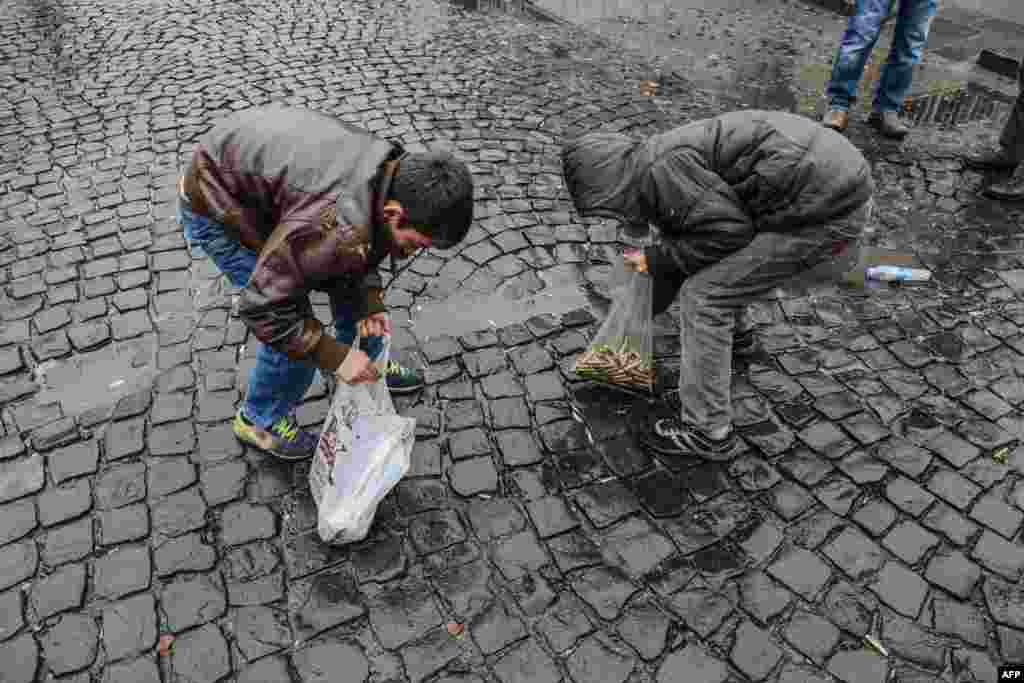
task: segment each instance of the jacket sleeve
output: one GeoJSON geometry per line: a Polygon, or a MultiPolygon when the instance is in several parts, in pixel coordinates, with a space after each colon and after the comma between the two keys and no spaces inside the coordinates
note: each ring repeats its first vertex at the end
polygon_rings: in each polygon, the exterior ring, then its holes
{"type": "Polygon", "coordinates": [[[252,275],[240,296],[239,315],[260,341],[296,360],[310,361],[327,372],[335,372],[348,353],[349,347],[336,341],[330,334],[324,334],[322,324],[315,317],[307,295],[314,285],[332,275],[343,274],[366,275],[369,232],[364,227],[342,225],[330,230],[307,222],[291,223],[285,221],[276,228],[260,254],[252,275]]]}
{"type": "Polygon", "coordinates": [[[676,272],[664,276],[681,282],[687,277],[719,261],[749,244],[756,232],[755,226],[742,201],[729,184],[709,167],[702,154],[691,148],[683,148],[667,155],[652,166],[645,192],[651,199],[654,220],[661,230],[662,241],[658,248],[648,255],[648,267],[655,278],[658,272],[669,273],[669,264],[673,264],[676,272]]]}

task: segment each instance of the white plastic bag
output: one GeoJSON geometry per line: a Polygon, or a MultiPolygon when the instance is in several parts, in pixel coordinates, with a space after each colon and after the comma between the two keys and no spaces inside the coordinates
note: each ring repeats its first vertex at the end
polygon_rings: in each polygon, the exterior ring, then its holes
{"type": "MultiPolygon", "coordinates": [[[[322,431],[309,475],[310,488],[318,509],[318,534],[324,542],[340,545],[363,540],[368,533],[379,504],[409,469],[411,452],[415,441],[415,419],[397,415],[386,384],[387,345],[376,363],[379,379],[373,384],[350,384],[338,381],[331,409],[322,431]]],[[[356,362],[347,365],[359,365],[365,353],[359,349],[358,337],[349,355],[356,362]]]]}

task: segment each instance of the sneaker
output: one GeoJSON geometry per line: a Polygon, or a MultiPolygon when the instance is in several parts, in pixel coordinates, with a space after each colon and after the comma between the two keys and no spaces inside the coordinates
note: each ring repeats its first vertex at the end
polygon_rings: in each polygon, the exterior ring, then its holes
{"type": "Polygon", "coordinates": [[[824,116],[822,123],[825,127],[839,132],[843,132],[847,129],[849,121],[849,114],[845,111],[834,109],[830,109],[824,116]]]}
{"type": "Polygon", "coordinates": [[[657,453],[668,456],[696,456],[713,461],[723,461],[731,459],[737,450],[737,442],[734,432],[730,431],[728,435],[721,439],[713,439],[694,428],[682,424],[678,417],[664,417],[654,422],[653,431],[645,440],[645,445],[657,453]]]}
{"type": "Polygon", "coordinates": [[[996,149],[989,149],[974,153],[964,155],[963,159],[967,167],[977,170],[1012,170],[1018,165],[1018,161],[1012,158],[1009,153],[1005,148],[1000,147],[996,149]]]}
{"type": "Polygon", "coordinates": [[[412,368],[406,367],[392,360],[388,365],[386,378],[386,382],[390,392],[397,395],[408,394],[420,390],[424,385],[424,379],[422,374],[418,371],[412,368]]]}
{"type": "Polygon", "coordinates": [[[1003,182],[990,186],[984,190],[984,194],[990,197],[1003,200],[1020,201],[1024,201],[1024,165],[1011,178],[1003,182]]]}
{"type": "Polygon", "coordinates": [[[754,355],[758,350],[757,340],[753,329],[749,329],[735,334],[733,338],[733,355],[746,356],[754,355]]]}
{"type": "Polygon", "coordinates": [[[884,136],[896,139],[901,139],[907,136],[910,131],[910,127],[900,119],[898,112],[872,112],[867,122],[884,136]]]}
{"type": "Polygon", "coordinates": [[[300,428],[293,416],[279,419],[269,430],[261,429],[252,422],[239,410],[233,422],[233,430],[238,440],[253,447],[283,460],[296,461],[313,457],[319,438],[317,434],[300,428]]]}

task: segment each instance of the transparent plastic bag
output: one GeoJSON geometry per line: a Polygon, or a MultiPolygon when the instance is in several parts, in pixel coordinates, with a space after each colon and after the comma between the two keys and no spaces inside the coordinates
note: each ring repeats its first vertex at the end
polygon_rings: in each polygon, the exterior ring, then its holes
{"type": "MultiPolygon", "coordinates": [[[[368,533],[379,504],[408,471],[415,438],[416,419],[397,415],[386,384],[387,346],[375,362],[379,379],[373,383],[350,384],[338,381],[329,415],[324,425],[309,474],[310,489],[318,508],[318,534],[324,542],[340,545],[363,540],[368,533]]],[[[357,338],[343,367],[361,368],[368,359],[357,338]]]]}
{"type": "Polygon", "coordinates": [[[652,327],[653,283],[649,273],[628,272],[621,264],[615,272],[611,281],[612,304],[607,317],[586,351],[577,357],[574,370],[580,378],[608,385],[652,392],[655,380],[652,327]]]}

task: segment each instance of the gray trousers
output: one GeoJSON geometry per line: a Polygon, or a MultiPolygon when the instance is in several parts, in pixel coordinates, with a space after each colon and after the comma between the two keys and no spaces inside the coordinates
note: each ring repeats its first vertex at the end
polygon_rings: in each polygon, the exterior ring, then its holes
{"type": "Polygon", "coordinates": [[[1022,57],[1021,64],[1018,75],[1018,97],[1003,130],[1000,139],[1001,146],[1010,153],[1011,157],[1019,162],[1024,163],[1024,57],[1022,57]]]}
{"type": "Polygon", "coordinates": [[[750,327],[745,312],[747,305],[766,298],[779,286],[794,280],[810,284],[835,281],[851,270],[859,260],[859,239],[870,217],[870,202],[846,217],[788,234],[766,232],[757,234],[747,246],[696,273],[685,281],[680,292],[681,343],[680,394],[682,423],[710,432],[732,424],[731,386],[733,334],[744,327],[750,327]]]}

